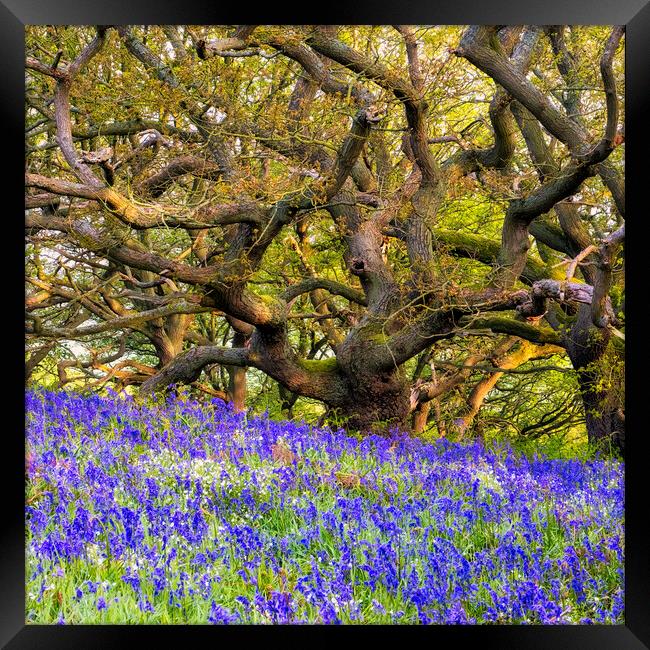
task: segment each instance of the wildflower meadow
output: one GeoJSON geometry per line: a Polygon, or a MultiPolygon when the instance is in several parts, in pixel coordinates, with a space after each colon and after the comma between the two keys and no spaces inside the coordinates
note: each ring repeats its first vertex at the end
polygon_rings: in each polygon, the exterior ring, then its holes
{"type": "Polygon", "coordinates": [[[624,466],[613,458],[563,459],[521,454],[503,444],[429,442],[400,433],[360,437],[299,422],[282,422],[235,411],[218,399],[205,403],[178,398],[140,403],[126,395],[83,395],[72,392],[28,391],[26,398],[26,615],[28,623],[95,624],[153,623],[224,624],[392,624],[621,624],[624,616],[624,466]]]}

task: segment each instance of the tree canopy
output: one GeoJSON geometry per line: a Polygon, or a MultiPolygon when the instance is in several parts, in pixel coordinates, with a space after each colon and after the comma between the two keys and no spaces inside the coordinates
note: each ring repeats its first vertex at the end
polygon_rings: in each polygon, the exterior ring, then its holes
{"type": "Polygon", "coordinates": [[[182,384],[245,408],[272,390],[276,403],[290,414],[302,404],[319,404],[323,416],[361,431],[396,426],[460,437],[492,426],[528,438],[585,428],[590,441],[624,448],[623,360],[624,352],[624,28],[599,26],[242,26],[30,26],[26,34],[26,284],[27,380],[89,387],[133,386],[144,396],[182,384]]]}

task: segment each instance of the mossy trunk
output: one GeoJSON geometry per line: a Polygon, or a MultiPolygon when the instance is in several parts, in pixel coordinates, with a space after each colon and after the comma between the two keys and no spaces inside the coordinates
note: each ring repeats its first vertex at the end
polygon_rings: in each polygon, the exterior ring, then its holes
{"type": "Polygon", "coordinates": [[[609,329],[596,327],[592,325],[590,306],[584,305],[579,310],[576,321],[571,329],[567,342],[567,350],[573,366],[578,373],[578,381],[584,408],[588,439],[591,444],[605,450],[614,449],[623,455],[625,446],[625,423],[624,408],[623,363],[614,350],[610,339],[611,335],[609,329]]]}
{"type": "Polygon", "coordinates": [[[397,428],[403,431],[409,429],[408,420],[410,409],[409,399],[410,395],[409,387],[401,372],[395,371],[391,373],[378,373],[372,375],[349,377],[350,389],[348,399],[335,411],[348,429],[369,434],[373,433],[386,436],[392,429],[397,428]]]}
{"type": "Polygon", "coordinates": [[[616,388],[599,388],[603,383],[603,374],[597,369],[593,372],[584,370],[579,377],[579,382],[583,401],[588,438],[591,444],[606,451],[614,450],[622,455],[625,450],[625,419],[623,407],[620,403],[620,394],[616,388]]]}

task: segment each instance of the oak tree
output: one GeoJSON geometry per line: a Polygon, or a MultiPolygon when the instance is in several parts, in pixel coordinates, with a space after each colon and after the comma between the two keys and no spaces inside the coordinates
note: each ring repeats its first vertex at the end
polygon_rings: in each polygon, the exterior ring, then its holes
{"type": "MultiPolygon", "coordinates": [[[[590,440],[624,449],[622,362],[624,350],[624,131],[623,28],[538,26],[159,26],[31,27],[27,29],[26,97],[27,374],[54,357],[61,385],[82,373],[93,386],[135,384],[145,396],[184,382],[245,407],[247,373],[253,368],[279,384],[282,402],[289,410],[299,397],[315,399],[354,430],[407,425],[420,432],[433,419],[441,433],[465,434],[501,378],[555,366],[549,359],[568,359],[577,384],[590,440]],[[92,353],[85,359],[55,357],[62,341],[86,341],[92,353]],[[450,419],[441,414],[441,399],[464,391],[450,419]]],[[[545,414],[532,429],[548,426],[545,414]]],[[[559,408],[547,417],[561,421],[559,408]]]]}

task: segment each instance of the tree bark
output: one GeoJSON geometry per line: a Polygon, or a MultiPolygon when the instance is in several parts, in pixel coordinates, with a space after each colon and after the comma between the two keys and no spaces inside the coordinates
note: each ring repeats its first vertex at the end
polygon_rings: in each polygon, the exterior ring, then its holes
{"type": "MultiPolygon", "coordinates": [[[[229,378],[228,397],[236,413],[244,411],[246,407],[247,383],[247,367],[229,366],[227,367],[229,378]]],[[[232,348],[238,348],[243,346],[246,342],[248,337],[240,332],[235,332],[232,343],[232,348]]]]}
{"type": "Polygon", "coordinates": [[[409,429],[408,418],[410,411],[410,388],[402,371],[397,370],[368,374],[349,374],[346,378],[349,389],[347,399],[338,407],[337,416],[344,420],[348,429],[359,431],[363,433],[386,434],[396,427],[402,432],[409,429]]]}
{"type": "Polygon", "coordinates": [[[429,401],[418,404],[418,405],[413,413],[413,419],[412,430],[415,435],[420,434],[425,430],[428,418],[431,408],[432,402],[429,401]]]}
{"type": "Polygon", "coordinates": [[[580,305],[577,317],[567,337],[566,348],[574,368],[578,374],[578,381],[583,402],[589,443],[605,450],[613,449],[623,454],[625,450],[625,422],[622,387],[615,377],[616,368],[612,366],[613,361],[610,340],[611,334],[609,329],[594,326],[591,319],[591,305],[580,305]]]}

